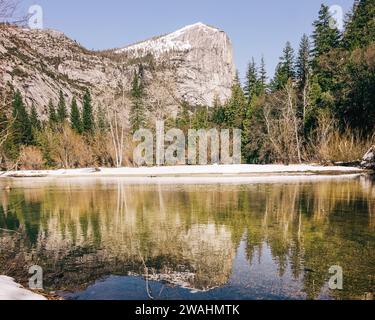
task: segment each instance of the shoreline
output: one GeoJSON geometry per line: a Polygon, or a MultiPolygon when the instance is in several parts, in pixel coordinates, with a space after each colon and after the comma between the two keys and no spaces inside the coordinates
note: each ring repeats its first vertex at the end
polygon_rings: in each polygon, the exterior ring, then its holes
{"type": "Polygon", "coordinates": [[[0,275],[0,300],[48,300],[48,294],[41,294],[36,291],[34,291],[27,289],[20,284],[15,281],[15,279],[4,275],[0,275]]]}
{"type": "Polygon", "coordinates": [[[40,178],[51,177],[55,178],[76,177],[113,177],[154,178],[169,177],[167,178],[178,177],[235,177],[258,176],[283,175],[317,175],[321,174],[330,175],[355,174],[366,173],[370,171],[356,167],[334,166],[324,166],[312,164],[299,164],[297,165],[213,165],[191,166],[144,167],[98,168],[67,169],[47,170],[31,170],[9,171],[0,173],[0,178],[40,178]]]}

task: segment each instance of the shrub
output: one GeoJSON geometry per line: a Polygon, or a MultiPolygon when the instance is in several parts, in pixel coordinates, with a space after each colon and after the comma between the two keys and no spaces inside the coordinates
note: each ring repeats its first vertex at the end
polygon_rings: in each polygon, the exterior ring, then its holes
{"type": "Polygon", "coordinates": [[[39,170],[43,169],[45,165],[45,161],[43,157],[43,154],[40,148],[33,146],[23,146],[21,149],[20,153],[19,162],[19,166],[21,170],[39,170]]]}

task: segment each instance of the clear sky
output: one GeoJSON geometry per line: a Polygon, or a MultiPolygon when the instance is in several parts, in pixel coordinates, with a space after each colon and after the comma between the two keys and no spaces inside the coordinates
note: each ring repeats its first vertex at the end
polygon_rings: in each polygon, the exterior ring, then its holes
{"type": "Polygon", "coordinates": [[[110,0],[103,1],[75,0],[52,1],[48,0],[23,0],[23,7],[27,8],[30,4],[38,4],[42,6],[44,13],[44,27],[56,29],[64,32],[68,36],[76,40],[88,49],[105,49],[122,47],[128,44],[147,39],[153,36],[172,32],[186,25],[201,22],[215,26],[226,31],[232,41],[234,47],[236,64],[242,78],[244,77],[246,66],[252,55],[259,62],[263,53],[268,71],[272,76],[278,60],[287,39],[297,50],[300,37],[305,33],[310,34],[312,29],[312,23],[317,16],[320,5],[323,1],[328,5],[340,5],[346,13],[352,8],[353,0],[233,0],[229,1],[213,0],[110,0]]]}

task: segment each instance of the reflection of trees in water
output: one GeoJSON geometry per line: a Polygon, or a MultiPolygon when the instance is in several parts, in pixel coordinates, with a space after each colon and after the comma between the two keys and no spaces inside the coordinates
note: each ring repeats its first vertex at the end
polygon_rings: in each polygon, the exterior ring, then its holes
{"type": "Polygon", "coordinates": [[[83,285],[107,274],[126,274],[130,271],[142,274],[145,266],[155,274],[166,273],[191,272],[196,276],[189,280],[192,286],[200,289],[213,287],[225,284],[230,275],[234,257],[242,236],[247,233],[247,256],[250,264],[254,259],[260,260],[264,244],[268,244],[281,277],[289,267],[295,279],[303,278],[303,289],[309,298],[317,297],[328,280],[328,270],[331,265],[340,265],[345,269],[345,290],[341,295],[358,297],[371,287],[374,257],[374,184],[362,178],[354,180],[336,180],[316,183],[264,184],[241,186],[219,185],[197,185],[177,186],[155,185],[127,185],[121,182],[111,183],[99,180],[94,184],[81,185],[73,182],[69,185],[47,183],[35,189],[18,188],[1,194],[0,228],[18,230],[21,234],[1,232],[1,255],[7,262],[1,268],[13,269],[11,261],[20,261],[45,266],[48,284],[62,288],[83,285]]]}

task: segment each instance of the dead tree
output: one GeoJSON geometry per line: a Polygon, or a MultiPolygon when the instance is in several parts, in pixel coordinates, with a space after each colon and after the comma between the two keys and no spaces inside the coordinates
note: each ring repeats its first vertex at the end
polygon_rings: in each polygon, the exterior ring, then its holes
{"type": "Polygon", "coordinates": [[[28,14],[18,14],[18,11],[20,7],[20,0],[0,0],[0,23],[25,24],[24,23],[28,20],[29,16],[28,14]]]}

